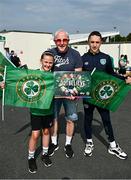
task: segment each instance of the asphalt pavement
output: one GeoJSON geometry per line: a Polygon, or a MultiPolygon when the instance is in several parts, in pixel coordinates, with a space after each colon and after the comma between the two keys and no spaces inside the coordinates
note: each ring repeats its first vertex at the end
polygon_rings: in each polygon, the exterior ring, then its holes
{"type": "Polygon", "coordinates": [[[32,174],[28,172],[28,164],[27,160],[28,152],[28,142],[30,134],[30,117],[29,110],[25,108],[12,107],[7,106],[4,108],[5,116],[4,121],[2,121],[0,116],[0,179],[131,179],[131,91],[127,96],[124,101],[116,112],[111,113],[112,123],[116,140],[122,148],[128,155],[128,157],[126,160],[122,160],[112,155],[107,152],[108,143],[107,140],[100,117],[97,111],[95,111],[93,125],[93,138],[95,146],[92,157],[85,157],[83,153],[85,145],[85,137],[83,125],[83,109],[82,102],[83,101],[79,100],[78,105],[78,110],[79,120],[76,125],[75,130],[75,134],[73,138],[72,144],[75,154],[74,158],[68,159],[65,156],[64,150],[65,136],[65,123],[63,111],[61,113],[59,120],[59,150],[55,152],[54,156],[51,157],[53,163],[51,167],[46,167],[42,164],[41,157],[41,142],[39,139],[37,150],[37,162],[38,170],[36,174],[32,174]]]}

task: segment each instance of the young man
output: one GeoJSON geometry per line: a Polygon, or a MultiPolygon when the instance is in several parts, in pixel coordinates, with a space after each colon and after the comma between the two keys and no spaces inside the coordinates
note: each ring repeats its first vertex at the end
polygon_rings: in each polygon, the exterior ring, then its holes
{"type": "MultiPolygon", "coordinates": [[[[66,140],[64,150],[65,150],[65,154],[67,158],[70,158],[74,156],[74,153],[72,149],[71,142],[73,136],[74,130],[74,122],[78,119],[76,107],[76,102],[73,97],[72,99],[63,98],[61,99],[55,99],[55,108],[54,106],[55,112],[55,116],[54,125],[52,130],[52,134],[51,138],[52,142],[49,148],[49,154],[51,157],[54,153],[54,151],[58,149],[57,135],[58,127],[58,118],[59,114],[62,104],[63,104],[65,112],[66,126],[66,140]]],[[[82,61],[79,53],[75,50],[69,47],[69,36],[67,32],[61,29],[56,32],[54,36],[54,41],[56,45],[56,48],[51,49],[51,50],[55,56],[54,55],[55,60],[54,67],[54,71],[81,71],[82,69],[82,61]]]]}
{"type": "MultiPolygon", "coordinates": [[[[127,154],[124,152],[123,151],[115,141],[113,130],[110,118],[110,114],[109,110],[102,108],[99,107],[89,103],[88,102],[84,100],[83,102],[84,104],[84,108],[85,116],[84,123],[86,138],[87,139],[86,146],[84,151],[84,155],[91,156],[92,156],[92,152],[94,148],[94,146],[92,138],[92,128],[93,112],[95,108],[97,109],[102,119],[105,131],[108,137],[109,143],[108,153],[115,155],[121,159],[125,159],[127,158],[127,154]]],[[[91,71],[95,68],[98,70],[100,70],[118,77],[122,79],[124,79],[125,78],[116,74],[115,75],[113,68],[111,58],[110,56],[102,52],[100,52],[100,47],[102,42],[102,38],[101,34],[97,31],[92,31],[88,38],[89,51],[82,56],[83,64],[83,70],[86,71],[91,71]]],[[[131,83],[131,78],[127,78],[126,81],[126,83],[131,83]]]]}

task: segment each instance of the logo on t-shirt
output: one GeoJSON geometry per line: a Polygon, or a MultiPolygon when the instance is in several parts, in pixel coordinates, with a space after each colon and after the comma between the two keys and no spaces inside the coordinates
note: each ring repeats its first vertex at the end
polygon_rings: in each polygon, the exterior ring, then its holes
{"type": "Polygon", "coordinates": [[[55,58],[55,65],[56,67],[60,67],[60,66],[69,64],[69,58],[68,57],[64,58],[60,57],[62,56],[56,55],[55,58]]]}

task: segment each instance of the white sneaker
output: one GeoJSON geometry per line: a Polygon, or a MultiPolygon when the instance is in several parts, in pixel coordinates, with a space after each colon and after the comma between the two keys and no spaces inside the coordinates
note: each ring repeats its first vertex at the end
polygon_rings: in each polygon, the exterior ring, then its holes
{"type": "Polygon", "coordinates": [[[92,142],[88,142],[87,144],[86,142],[86,146],[84,151],[84,155],[87,156],[92,156],[92,152],[94,148],[94,144],[92,142]]]}
{"type": "Polygon", "coordinates": [[[108,151],[110,154],[115,155],[119,158],[122,159],[126,159],[127,158],[127,154],[120,148],[118,144],[117,143],[116,147],[113,148],[109,146],[108,151]]]}

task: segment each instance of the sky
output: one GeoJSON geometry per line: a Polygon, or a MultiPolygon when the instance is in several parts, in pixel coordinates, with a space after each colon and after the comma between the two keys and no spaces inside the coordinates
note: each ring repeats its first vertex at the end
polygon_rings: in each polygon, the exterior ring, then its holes
{"type": "Polygon", "coordinates": [[[29,31],[46,32],[53,33],[59,29],[64,29],[71,34],[76,33],[89,33],[92,31],[97,30],[101,32],[115,31],[119,31],[121,36],[127,36],[131,31],[131,0],[0,0],[0,31],[5,30],[3,29],[10,30],[20,30],[29,31]]]}

